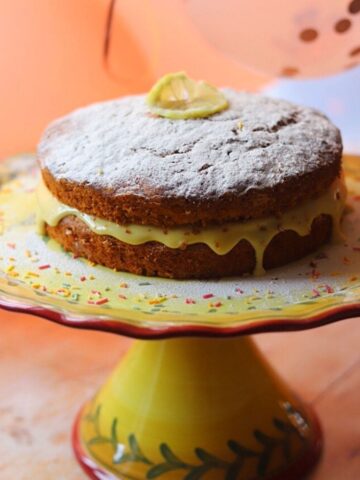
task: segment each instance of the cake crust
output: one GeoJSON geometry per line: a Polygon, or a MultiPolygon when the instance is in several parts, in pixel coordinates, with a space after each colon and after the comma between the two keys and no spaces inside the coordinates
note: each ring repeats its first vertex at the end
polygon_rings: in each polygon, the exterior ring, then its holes
{"type": "MultiPolygon", "coordinates": [[[[61,244],[66,250],[71,251],[74,255],[84,257],[91,261],[113,269],[141,275],[180,279],[203,278],[215,278],[251,274],[255,267],[255,253],[253,248],[247,240],[242,240],[226,255],[217,255],[206,244],[198,244],[190,245],[182,249],[172,249],[156,242],[150,242],[139,245],[130,245],[109,236],[95,234],[79,219],[74,216],[67,216],[56,227],[45,226],[47,234],[61,244]]],[[[280,232],[272,239],[265,251],[263,264],[265,269],[269,269],[281,266],[313,252],[328,241],[331,235],[332,227],[332,218],[327,215],[320,215],[313,221],[310,233],[304,237],[290,230],[280,232]]]]}
{"type": "Polygon", "coordinates": [[[206,119],[196,120],[171,120],[153,117],[148,113],[143,96],[133,96],[80,109],[50,125],[43,135],[38,151],[38,158],[46,186],[62,202],[88,214],[120,224],[139,224],[166,227],[185,225],[205,225],[278,215],[326,191],[340,173],[342,146],[339,130],[321,113],[283,101],[225,89],[224,92],[230,103],[229,109],[206,119]]]}

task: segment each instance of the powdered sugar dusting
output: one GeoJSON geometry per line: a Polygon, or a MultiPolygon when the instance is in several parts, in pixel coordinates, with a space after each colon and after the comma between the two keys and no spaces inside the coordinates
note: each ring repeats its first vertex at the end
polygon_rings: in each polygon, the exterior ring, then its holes
{"type": "Polygon", "coordinates": [[[96,188],[110,188],[116,195],[133,194],[145,197],[149,192],[167,197],[184,197],[188,199],[202,197],[220,197],[224,194],[232,192],[239,195],[253,189],[272,187],[292,177],[308,173],[331,164],[341,153],[341,138],[338,130],[322,113],[283,101],[223,88],[231,108],[205,119],[173,120],[153,117],[149,114],[143,94],[92,105],[78,110],[52,123],[45,132],[39,145],[38,154],[42,168],[46,168],[58,179],[64,179],[81,184],[89,184],[96,188]]]}

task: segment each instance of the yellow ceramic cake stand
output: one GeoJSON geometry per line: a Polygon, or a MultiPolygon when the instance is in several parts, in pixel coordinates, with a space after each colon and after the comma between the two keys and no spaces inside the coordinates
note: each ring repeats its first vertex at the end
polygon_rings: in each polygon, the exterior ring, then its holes
{"type": "Polygon", "coordinates": [[[310,409],[297,398],[271,368],[247,334],[258,332],[309,328],[360,314],[360,160],[354,157],[345,159],[350,208],[344,222],[346,242],[325,247],[319,252],[285,268],[274,270],[260,278],[236,278],[213,281],[176,281],[141,277],[112,271],[67,254],[53,241],[36,233],[34,191],[38,176],[32,155],[21,155],[1,165],[0,220],[0,303],[3,308],[31,313],[69,326],[103,330],[139,338],[107,382],[81,410],[74,426],[73,443],[76,456],[87,474],[94,479],[218,480],[298,479],[311,469],[320,455],[322,442],[319,424],[310,409]]]}

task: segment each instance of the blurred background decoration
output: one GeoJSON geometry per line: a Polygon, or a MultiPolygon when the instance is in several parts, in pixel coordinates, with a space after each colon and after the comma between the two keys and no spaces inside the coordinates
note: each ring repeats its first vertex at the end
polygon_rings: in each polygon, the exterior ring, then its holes
{"type": "Polygon", "coordinates": [[[169,71],[186,70],[191,77],[203,78],[217,85],[225,85],[248,90],[259,91],[318,107],[327,113],[342,128],[347,151],[360,152],[359,87],[360,69],[355,67],[360,61],[360,0],[302,0],[295,2],[279,0],[203,0],[2,0],[0,20],[0,128],[0,156],[34,149],[41,131],[50,120],[84,104],[125,94],[146,91],[158,77],[169,71]],[[319,77],[304,80],[303,77],[319,77]]]}
{"type": "Polygon", "coordinates": [[[277,0],[249,0],[245,1],[231,0],[212,1],[204,0],[186,0],[189,13],[194,22],[216,48],[232,58],[248,66],[275,76],[302,77],[322,76],[336,73],[352,67],[360,60],[360,22],[360,0],[301,0],[297,1],[277,0]]]}

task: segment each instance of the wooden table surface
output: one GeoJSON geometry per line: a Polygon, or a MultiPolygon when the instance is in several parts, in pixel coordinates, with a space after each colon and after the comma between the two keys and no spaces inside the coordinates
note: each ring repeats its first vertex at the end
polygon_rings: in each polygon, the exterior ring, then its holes
{"type": "MultiPolygon", "coordinates": [[[[86,479],[73,457],[70,442],[70,434],[73,420],[82,402],[91,395],[102,382],[129,346],[131,340],[108,334],[68,329],[34,317],[0,311],[0,480],[77,480],[86,479]]],[[[326,443],[323,458],[317,469],[311,476],[311,480],[360,480],[360,317],[305,332],[263,334],[257,336],[257,342],[286,380],[310,403],[316,408],[323,426],[326,443]]]]}

